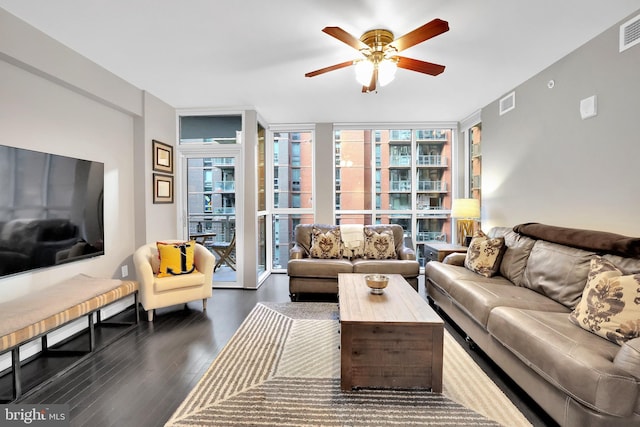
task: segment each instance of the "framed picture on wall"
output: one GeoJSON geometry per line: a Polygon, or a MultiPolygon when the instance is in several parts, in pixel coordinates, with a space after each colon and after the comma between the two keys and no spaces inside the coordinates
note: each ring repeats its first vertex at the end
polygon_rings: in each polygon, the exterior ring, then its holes
{"type": "Polygon", "coordinates": [[[173,203],[174,201],[173,176],[167,175],[157,174],[153,174],[153,204],[169,203],[173,203]]]}
{"type": "Polygon", "coordinates": [[[173,147],[167,144],[165,144],[156,140],[152,140],[153,162],[153,170],[155,171],[173,174],[173,147]]]}

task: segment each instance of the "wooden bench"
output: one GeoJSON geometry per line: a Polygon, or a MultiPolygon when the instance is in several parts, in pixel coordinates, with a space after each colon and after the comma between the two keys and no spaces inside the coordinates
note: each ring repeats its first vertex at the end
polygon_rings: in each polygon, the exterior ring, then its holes
{"type": "MultiPolygon", "coordinates": [[[[37,339],[41,339],[42,355],[56,355],[56,349],[48,346],[46,335],[86,315],[88,321],[89,347],[86,351],[74,352],[84,356],[68,367],[65,371],[78,364],[95,350],[95,326],[126,326],[113,340],[115,340],[136,326],[139,322],[138,309],[138,282],[96,278],[85,275],[79,275],[46,288],[36,293],[29,294],[10,301],[0,303],[0,355],[11,351],[12,366],[12,398],[5,401],[16,401],[23,393],[21,382],[21,369],[20,350],[21,346],[37,339]],[[109,305],[130,295],[134,296],[136,311],[135,322],[114,322],[102,320],[100,310],[109,305]]],[[[71,352],[60,352],[67,356],[71,352]]]]}

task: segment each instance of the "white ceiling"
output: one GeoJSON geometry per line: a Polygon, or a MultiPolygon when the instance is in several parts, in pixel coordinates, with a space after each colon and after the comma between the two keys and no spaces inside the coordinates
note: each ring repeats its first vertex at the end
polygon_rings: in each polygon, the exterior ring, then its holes
{"type": "Polygon", "coordinates": [[[145,90],[177,108],[206,108],[253,107],[269,123],[459,121],[491,102],[640,8],[639,0],[240,0],[0,0],[0,6],[141,89],[145,90]],[[373,28],[388,28],[398,37],[435,18],[449,21],[450,31],[404,51],[402,55],[448,66],[444,73],[436,77],[399,69],[394,82],[372,94],[362,94],[351,67],[310,78],[303,77],[306,72],[356,58],[357,51],[320,31],[326,26],[339,26],[357,37],[373,28]]]}

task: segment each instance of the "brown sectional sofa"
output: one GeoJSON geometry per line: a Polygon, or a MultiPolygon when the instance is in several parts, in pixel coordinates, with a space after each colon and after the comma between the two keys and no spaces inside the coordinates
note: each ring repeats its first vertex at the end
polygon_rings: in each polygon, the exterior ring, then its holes
{"type": "MultiPolygon", "coordinates": [[[[485,278],[465,267],[465,254],[452,254],[442,262],[429,262],[424,269],[428,298],[450,317],[476,344],[556,421],[563,426],[640,426],[640,338],[632,338],[620,345],[584,329],[569,320],[569,315],[580,301],[590,273],[591,259],[598,255],[611,262],[625,275],[640,274],[640,240],[607,233],[547,226],[542,224],[522,224],[513,228],[493,228],[488,237],[503,237],[506,245],[497,275],[485,278]]],[[[635,303],[640,304],[640,288],[635,303]]]]}
{"type": "Polygon", "coordinates": [[[338,294],[337,279],[339,273],[372,273],[401,274],[417,291],[418,287],[419,266],[414,250],[404,244],[404,232],[401,226],[396,224],[380,225],[365,225],[364,228],[379,233],[389,229],[392,233],[395,246],[395,259],[339,258],[327,259],[311,257],[312,231],[315,228],[323,233],[340,228],[340,225],[316,224],[299,224],[295,230],[295,244],[290,250],[287,270],[289,278],[289,290],[292,301],[297,300],[300,294],[311,293],[328,293],[338,294]]]}

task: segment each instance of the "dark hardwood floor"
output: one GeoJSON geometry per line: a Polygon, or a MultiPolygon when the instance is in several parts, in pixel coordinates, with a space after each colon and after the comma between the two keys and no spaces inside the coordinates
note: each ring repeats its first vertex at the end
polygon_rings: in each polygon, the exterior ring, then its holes
{"type": "MultiPolygon", "coordinates": [[[[19,403],[69,404],[72,426],[162,426],[194,386],[257,302],[264,301],[289,302],[287,276],[282,274],[272,275],[259,290],[215,289],[207,310],[203,314],[201,301],[157,310],[154,322],[150,323],[142,312],[140,325],[133,331],[91,356],[85,361],[39,389],[26,395],[19,403]]],[[[536,427],[555,424],[488,360],[481,354],[470,350],[464,342],[464,336],[448,323],[447,328],[477,362],[536,427]]],[[[25,382],[41,376],[61,362],[39,361],[24,369],[25,382]]],[[[125,320],[132,319],[135,311],[130,309],[117,316],[125,320]]],[[[67,345],[83,347],[84,336],[67,345]]],[[[420,293],[425,296],[424,286],[421,280],[420,293]]]]}

